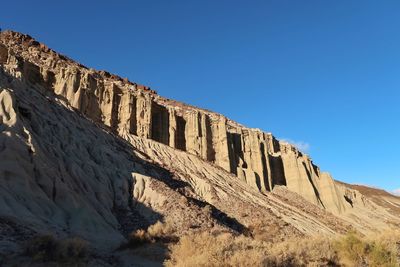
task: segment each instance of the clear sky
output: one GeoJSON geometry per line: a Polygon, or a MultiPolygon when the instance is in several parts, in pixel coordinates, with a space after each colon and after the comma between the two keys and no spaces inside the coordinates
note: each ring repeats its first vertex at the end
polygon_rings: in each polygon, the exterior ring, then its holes
{"type": "Polygon", "coordinates": [[[160,95],[219,112],[249,127],[255,127],[273,133],[276,137],[291,140],[307,150],[316,164],[339,180],[376,186],[389,190],[400,188],[400,123],[400,1],[338,0],[334,1],[312,0],[277,0],[249,1],[229,0],[91,1],[4,1],[1,5],[0,27],[28,33],[51,47],[90,67],[107,70],[136,82],[148,85],[157,91],[160,95]]]}

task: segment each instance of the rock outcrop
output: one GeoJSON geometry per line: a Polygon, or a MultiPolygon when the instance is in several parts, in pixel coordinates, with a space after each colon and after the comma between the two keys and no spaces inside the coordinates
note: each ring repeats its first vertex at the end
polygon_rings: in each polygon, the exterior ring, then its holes
{"type": "MultiPolygon", "coordinates": [[[[94,263],[90,266],[101,266],[111,258],[120,258],[116,250],[132,231],[146,228],[159,220],[171,225],[178,236],[199,231],[232,232],[248,235],[256,225],[270,242],[292,236],[313,235],[330,236],[343,233],[352,227],[365,233],[400,226],[400,198],[373,189],[348,185],[334,181],[329,174],[321,172],[309,157],[291,145],[276,139],[272,134],[244,127],[218,114],[161,97],[147,87],[133,83],[106,72],[89,69],[55,52],[26,35],[13,32],[0,32],[0,265],[5,265],[6,256],[16,254],[26,240],[35,235],[51,233],[60,238],[78,236],[90,242],[96,254],[94,258],[101,258],[102,264],[94,263]]],[[[28,266],[28,263],[15,262],[10,266],[28,266]]]]}
{"type": "Polygon", "coordinates": [[[125,140],[73,110],[66,100],[51,93],[46,94],[7,74],[0,69],[0,188],[0,256],[3,252],[3,246],[20,242],[19,238],[26,239],[37,233],[54,233],[60,236],[79,236],[89,241],[98,249],[112,250],[119,246],[131,231],[145,228],[160,219],[174,226],[176,233],[181,235],[189,231],[224,230],[245,233],[247,228],[256,222],[266,222],[266,228],[272,225],[280,229],[270,237],[280,239],[285,235],[295,235],[323,233],[329,235],[346,230],[346,223],[311,204],[304,213],[301,201],[281,200],[280,195],[288,195],[286,191],[266,195],[251,187],[220,167],[197,156],[133,134],[127,134],[125,140]],[[16,227],[15,233],[5,230],[16,227]],[[24,228],[29,229],[29,233],[21,233],[24,228]]]}
{"type": "Polygon", "coordinates": [[[7,31],[0,34],[0,62],[8,73],[25,81],[43,91],[50,91],[66,99],[70,105],[92,120],[107,126],[115,133],[126,139],[130,135],[150,139],[189,153],[215,164],[232,173],[252,187],[262,192],[272,191],[276,185],[284,185],[313,203],[336,213],[343,212],[345,199],[331,191],[336,192],[335,185],[330,175],[322,174],[309,157],[292,145],[277,140],[272,134],[256,129],[247,128],[234,122],[219,114],[190,106],[161,97],[147,87],[129,81],[103,71],[95,71],[75,62],[39,43],[29,36],[14,32],[7,31]]]}

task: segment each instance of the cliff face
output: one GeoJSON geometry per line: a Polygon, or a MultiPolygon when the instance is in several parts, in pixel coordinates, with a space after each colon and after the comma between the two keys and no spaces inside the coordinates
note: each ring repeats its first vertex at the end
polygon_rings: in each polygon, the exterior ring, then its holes
{"type": "MultiPolygon", "coordinates": [[[[153,246],[144,247],[145,255],[119,251],[121,242],[125,242],[131,232],[140,229],[145,229],[157,221],[163,221],[172,228],[174,235],[180,237],[188,233],[209,232],[228,232],[247,235],[260,233],[269,242],[306,235],[333,236],[354,228],[366,234],[382,230],[400,227],[400,198],[375,189],[348,185],[334,181],[329,174],[320,172],[308,156],[303,154],[291,145],[277,140],[271,134],[242,126],[218,114],[160,97],[150,89],[102,71],[94,71],[56,53],[28,36],[12,32],[0,32],[0,266],[31,266],[29,259],[18,259],[26,241],[35,236],[51,233],[59,238],[78,236],[89,242],[95,253],[89,266],[107,266],[110,260],[126,261],[130,267],[132,263],[154,261],[153,246]]],[[[166,255],[162,250],[159,262],[166,255]]]]}
{"type": "Polygon", "coordinates": [[[289,189],[299,194],[309,201],[336,213],[342,213],[346,206],[344,197],[339,194],[335,184],[329,174],[322,173],[309,157],[290,144],[278,141],[272,134],[245,127],[228,119],[222,115],[187,105],[161,97],[145,86],[133,83],[104,71],[95,71],[75,62],[39,43],[29,36],[14,32],[7,31],[0,34],[0,63],[7,72],[13,76],[21,79],[43,92],[50,91],[63,98],[73,107],[95,122],[105,124],[112,131],[127,140],[132,135],[153,140],[197,156],[218,166],[235,175],[249,185],[262,192],[271,191],[277,185],[285,185],[289,189]]]}
{"type": "MultiPolygon", "coordinates": [[[[158,142],[127,133],[124,140],[102,124],[93,122],[72,108],[65,98],[31,85],[6,73],[0,67],[0,258],[14,252],[24,241],[38,234],[51,233],[60,237],[79,236],[90,242],[96,249],[114,251],[132,231],[146,228],[159,220],[171,225],[178,236],[195,231],[226,231],[246,234],[251,226],[260,224],[270,240],[278,240],[290,236],[320,234],[331,235],[344,232],[349,226],[341,220],[282,187],[265,194],[250,186],[222,168],[195,155],[171,147],[158,142]]],[[[20,267],[30,264],[15,264],[20,267]]]]}

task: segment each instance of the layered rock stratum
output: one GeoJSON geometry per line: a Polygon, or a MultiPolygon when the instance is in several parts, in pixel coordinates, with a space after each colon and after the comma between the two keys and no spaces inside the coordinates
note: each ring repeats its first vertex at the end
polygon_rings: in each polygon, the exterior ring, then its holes
{"type": "Polygon", "coordinates": [[[286,236],[323,234],[330,235],[341,233],[353,227],[362,232],[379,231],[400,225],[400,198],[389,194],[384,196],[374,189],[362,190],[358,187],[337,182],[327,173],[320,170],[309,157],[290,144],[276,139],[272,134],[243,126],[219,114],[162,97],[149,88],[104,71],[98,71],[84,66],[56,52],[27,35],[10,31],[0,32],[0,232],[1,236],[0,253],[16,250],[23,240],[40,233],[52,232],[60,236],[79,236],[89,241],[97,250],[112,251],[124,240],[129,232],[149,226],[158,220],[170,222],[178,234],[205,229],[225,230],[245,234],[251,225],[258,224],[271,233],[271,239],[280,239],[286,236]]]}

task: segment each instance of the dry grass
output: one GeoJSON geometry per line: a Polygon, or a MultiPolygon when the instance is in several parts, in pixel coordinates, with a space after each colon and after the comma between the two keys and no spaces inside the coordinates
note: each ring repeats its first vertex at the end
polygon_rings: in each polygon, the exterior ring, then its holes
{"type": "Polygon", "coordinates": [[[165,238],[167,238],[173,235],[174,231],[172,227],[167,223],[163,223],[159,221],[157,222],[149,227],[148,226],[147,232],[151,237],[160,239],[165,238]]]}
{"type": "Polygon", "coordinates": [[[362,237],[358,234],[354,232],[351,232],[336,242],[336,248],[343,264],[350,266],[367,266],[376,267],[385,266],[383,267],[399,266],[400,262],[399,260],[400,246],[400,233],[394,232],[390,232],[370,237],[362,237]]]}
{"type": "Polygon", "coordinates": [[[357,266],[386,267],[399,266],[400,238],[400,233],[390,233],[372,237],[362,237],[353,231],[344,236],[334,239],[323,237],[294,238],[281,242],[273,243],[242,236],[235,236],[229,233],[217,234],[208,233],[194,234],[182,237],[179,242],[171,247],[170,258],[165,264],[169,266],[176,266],[180,267],[193,266],[282,266],[357,266]]]}
{"type": "Polygon", "coordinates": [[[28,241],[25,246],[25,254],[30,257],[35,261],[46,262],[69,263],[77,264],[85,261],[88,255],[88,243],[80,238],[69,238],[61,240],[56,239],[53,235],[43,235],[34,238],[28,241]]]}
{"type": "Polygon", "coordinates": [[[178,243],[172,247],[171,254],[171,259],[165,264],[168,266],[200,266],[262,266],[266,253],[266,247],[261,246],[257,241],[242,236],[236,237],[228,233],[214,235],[205,231],[204,233],[190,235],[182,237],[178,243]]]}
{"type": "Polygon", "coordinates": [[[169,224],[158,221],[154,225],[149,226],[147,230],[140,229],[134,232],[129,235],[128,242],[121,245],[121,249],[132,248],[136,248],[145,244],[159,242],[170,243],[168,242],[178,241],[174,234],[173,228],[169,224]]]}
{"type": "Polygon", "coordinates": [[[267,266],[339,266],[339,259],[332,240],[328,239],[325,237],[309,237],[307,238],[295,238],[275,244],[270,244],[269,247],[268,256],[265,262],[267,266]]]}

